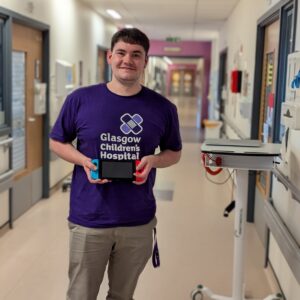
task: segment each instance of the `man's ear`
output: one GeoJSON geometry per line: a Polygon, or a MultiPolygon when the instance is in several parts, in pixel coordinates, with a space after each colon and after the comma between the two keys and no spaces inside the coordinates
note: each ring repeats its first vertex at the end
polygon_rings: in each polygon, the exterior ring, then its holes
{"type": "Polygon", "coordinates": [[[112,51],[110,50],[108,50],[107,53],[106,57],[108,64],[111,64],[112,51]]]}
{"type": "Polygon", "coordinates": [[[146,68],[148,63],[149,58],[147,54],[145,58],[145,63],[144,68],[146,68]]]}

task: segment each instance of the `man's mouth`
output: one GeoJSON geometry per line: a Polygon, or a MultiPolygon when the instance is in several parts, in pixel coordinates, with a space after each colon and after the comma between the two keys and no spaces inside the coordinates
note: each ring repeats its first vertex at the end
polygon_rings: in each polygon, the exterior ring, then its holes
{"type": "Polygon", "coordinates": [[[136,68],[126,67],[120,67],[119,69],[127,70],[131,70],[134,71],[135,69],[136,68]]]}

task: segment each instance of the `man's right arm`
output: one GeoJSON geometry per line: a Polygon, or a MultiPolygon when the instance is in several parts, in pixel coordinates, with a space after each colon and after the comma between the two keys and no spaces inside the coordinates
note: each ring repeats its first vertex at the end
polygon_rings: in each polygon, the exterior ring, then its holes
{"type": "Polygon", "coordinates": [[[59,141],[50,138],[50,149],[60,157],[65,160],[69,162],[83,167],[86,173],[88,180],[92,183],[97,183],[101,184],[109,182],[107,179],[100,179],[94,180],[91,178],[90,171],[96,169],[96,167],[91,161],[91,159],[80,152],[70,143],[63,143],[59,141]]]}
{"type": "Polygon", "coordinates": [[[56,140],[50,139],[50,149],[56,154],[63,159],[69,162],[77,165],[84,166],[84,165],[86,161],[90,161],[90,159],[81,153],[76,149],[74,147],[71,143],[64,143],[56,140]]]}

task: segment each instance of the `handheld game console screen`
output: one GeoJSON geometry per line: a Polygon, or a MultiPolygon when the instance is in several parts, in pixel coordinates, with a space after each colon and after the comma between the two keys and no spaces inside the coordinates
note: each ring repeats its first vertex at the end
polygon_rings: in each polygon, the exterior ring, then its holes
{"type": "Polygon", "coordinates": [[[102,178],[113,179],[133,179],[134,175],[132,174],[135,172],[135,168],[133,162],[131,161],[101,161],[100,166],[100,173],[102,178]]]}

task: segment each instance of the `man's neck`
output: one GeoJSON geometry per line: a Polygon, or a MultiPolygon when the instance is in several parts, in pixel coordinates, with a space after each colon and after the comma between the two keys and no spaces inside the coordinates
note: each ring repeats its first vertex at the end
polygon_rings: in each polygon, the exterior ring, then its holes
{"type": "Polygon", "coordinates": [[[108,83],[107,84],[108,89],[112,92],[118,95],[125,96],[129,96],[137,94],[141,89],[142,87],[140,83],[138,82],[132,85],[128,84],[129,85],[125,85],[121,83],[116,80],[113,80],[108,83]]]}

